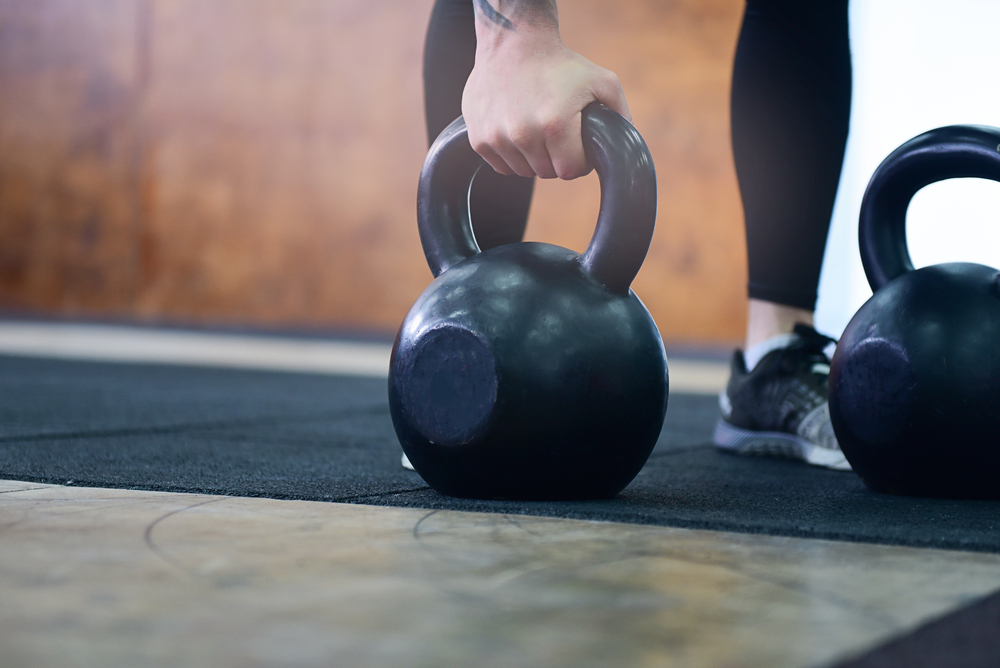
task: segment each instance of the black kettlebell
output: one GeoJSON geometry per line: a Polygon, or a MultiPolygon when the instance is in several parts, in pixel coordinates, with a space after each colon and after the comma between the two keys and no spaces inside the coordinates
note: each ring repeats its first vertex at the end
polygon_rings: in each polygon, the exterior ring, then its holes
{"type": "Polygon", "coordinates": [[[618,114],[595,102],[583,110],[582,131],[587,158],[601,179],[601,206],[595,233],[583,255],[551,244],[522,242],[480,251],[473,236],[469,212],[469,191],[475,174],[485,162],[471,149],[462,117],[450,124],[431,146],[420,177],[418,196],[419,230],[425,254],[435,278],[404,319],[393,346],[389,378],[390,411],[397,436],[414,469],[438,492],[458,497],[522,499],[576,499],[612,497],[624,488],[643,467],[662,429],[668,395],[666,357],[655,322],[629,287],[646,254],[655,224],[656,184],[652,157],[637,130],[618,114]]]}
{"type": "Polygon", "coordinates": [[[861,206],[859,236],[863,265],[874,295],[849,322],[832,360],[830,380],[830,412],[835,433],[849,463],[871,489],[887,493],[953,498],[1000,498],[1000,271],[973,263],[946,263],[914,270],[906,244],[905,217],[910,198],[922,187],[947,178],[976,177],[1000,181],[1000,129],[978,126],[951,126],[929,131],[903,144],[883,161],[870,181],[861,206]]]}

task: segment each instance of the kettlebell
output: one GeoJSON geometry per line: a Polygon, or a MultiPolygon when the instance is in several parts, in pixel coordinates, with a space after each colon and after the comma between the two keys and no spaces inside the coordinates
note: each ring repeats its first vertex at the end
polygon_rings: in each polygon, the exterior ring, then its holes
{"type": "Polygon", "coordinates": [[[859,224],[859,242],[864,269],[874,294],[850,321],[832,358],[830,380],[830,411],[833,428],[846,458],[870,489],[885,493],[950,498],[1000,498],[1000,271],[974,263],[948,263],[914,269],[906,243],[905,214],[912,196],[925,185],[949,178],[976,177],[1000,181],[1000,128],[956,125],[932,130],[909,141],[890,154],[875,171],[862,201],[859,224]]]}
{"type": "Polygon", "coordinates": [[[419,179],[418,222],[422,246],[434,278],[403,320],[392,349],[388,387],[390,410],[396,434],[414,469],[439,493],[466,498],[537,500],[612,498],[633,479],[645,463],[661,431],[667,405],[668,379],[665,351],[655,323],[630,286],[648,251],[656,215],[656,184],[653,160],[639,132],[619,114],[595,102],[582,111],[582,133],[586,156],[600,178],[601,202],[595,233],[584,254],[546,243],[518,242],[480,251],[475,240],[469,214],[469,194],[474,175],[486,163],[472,150],[462,117],[446,128],[431,146],[419,179]]]}

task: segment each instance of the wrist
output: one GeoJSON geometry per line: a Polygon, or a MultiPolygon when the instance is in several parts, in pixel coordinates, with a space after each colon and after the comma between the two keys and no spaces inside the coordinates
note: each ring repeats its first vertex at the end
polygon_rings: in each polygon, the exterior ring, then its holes
{"type": "Polygon", "coordinates": [[[476,59],[502,58],[506,61],[521,61],[536,57],[561,51],[565,49],[557,26],[533,26],[520,28],[516,31],[496,30],[480,27],[477,23],[477,36],[476,59]]]}
{"type": "Polygon", "coordinates": [[[488,55],[498,51],[528,54],[555,50],[564,47],[559,32],[558,17],[554,2],[546,10],[511,12],[504,16],[497,12],[487,0],[475,0],[475,26],[477,41],[477,54],[488,55]]]}

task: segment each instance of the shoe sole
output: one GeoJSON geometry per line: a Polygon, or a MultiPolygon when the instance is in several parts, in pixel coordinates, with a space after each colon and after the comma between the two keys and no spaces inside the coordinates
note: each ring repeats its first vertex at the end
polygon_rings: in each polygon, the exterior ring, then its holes
{"type": "Polygon", "coordinates": [[[717,448],[737,454],[749,456],[768,456],[794,459],[803,461],[813,465],[841,471],[850,471],[852,467],[841,452],[821,447],[796,435],[780,432],[769,432],[749,430],[736,427],[719,418],[713,436],[713,443],[717,448]]]}

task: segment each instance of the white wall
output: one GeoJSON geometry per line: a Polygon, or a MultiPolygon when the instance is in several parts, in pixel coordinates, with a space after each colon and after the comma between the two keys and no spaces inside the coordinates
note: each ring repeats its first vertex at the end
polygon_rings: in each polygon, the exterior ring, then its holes
{"type": "MultiPolygon", "coordinates": [[[[909,138],[938,126],[964,123],[1000,126],[1000,0],[852,0],[850,11],[854,85],[850,136],[822,274],[816,319],[819,330],[838,337],[856,310],[872,295],[858,256],[857,230],[858,214],[867,180],[884,157],[909,138]]],[[[908,212],[907,227],[911,255],[916,267],[948,261],[972,261],[1000,268],[1000,183],[965,178],[932,184],[916,194],[908,212]]]]}

